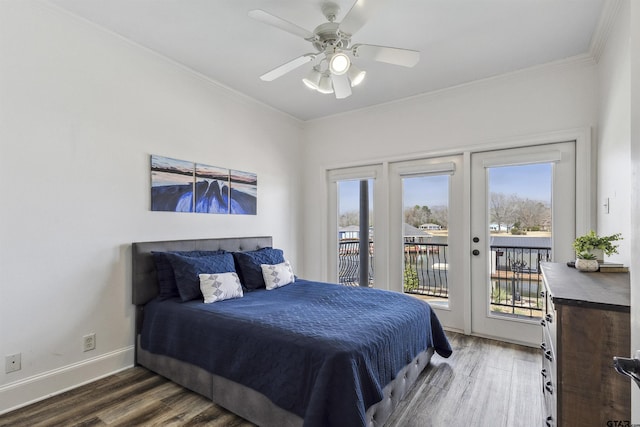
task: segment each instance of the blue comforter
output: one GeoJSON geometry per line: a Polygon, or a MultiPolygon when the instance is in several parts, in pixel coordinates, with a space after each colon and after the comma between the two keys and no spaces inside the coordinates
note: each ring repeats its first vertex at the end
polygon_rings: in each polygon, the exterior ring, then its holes
{"type": "Polygon", "coordinates": [[[298,280],[293,284],[269,291],[262,290],[246,293],[243,298],[207,304],[197,301],[183,303],[177,300],[153,301],[145,306],[141,345],[146,350],[185,361],[263,393],[277,405],[302,417],[306,426],[365,426],[365,409],[382,399],[382,389],[408,363],[420,352],[432,346],[440,356],[448,357],[452,350],[437,318],[428,304],[412,297],[389,291],[298,280]]]}

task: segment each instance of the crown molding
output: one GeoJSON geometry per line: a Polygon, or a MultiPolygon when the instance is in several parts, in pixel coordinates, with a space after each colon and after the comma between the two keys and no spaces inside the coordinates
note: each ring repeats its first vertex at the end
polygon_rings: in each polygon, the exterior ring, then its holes
{"type": "Polygon", "coordinates": [[[589,50],[590,54],[594,59],[597,64],[599,62],[607,43],[613,29],[614,23],[618,16],[623,0],[605,0],[596,29],[592,37],[589,50]]]}

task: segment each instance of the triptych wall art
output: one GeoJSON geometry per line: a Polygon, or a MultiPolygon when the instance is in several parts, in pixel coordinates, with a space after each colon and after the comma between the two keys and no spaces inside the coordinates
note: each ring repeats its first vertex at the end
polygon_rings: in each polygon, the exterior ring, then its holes
{"type": "Polygon", "coordinates": [[[221,214],[234,214],[257,215],[257,178],[256,174],[159,156],[151,154],[151,211],[191,212],[221,214]]]}

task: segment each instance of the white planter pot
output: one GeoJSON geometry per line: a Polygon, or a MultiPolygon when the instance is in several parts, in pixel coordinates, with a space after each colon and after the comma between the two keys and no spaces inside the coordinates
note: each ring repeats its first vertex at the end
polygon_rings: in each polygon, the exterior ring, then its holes
{"type": "Polygon", "coordinates": [[[599,265],[598,260],[580,259],[576,259],[575,264],[575,268],[581,271],[587,272],[591,272],[598,271],[599,267],[599,265]]]}

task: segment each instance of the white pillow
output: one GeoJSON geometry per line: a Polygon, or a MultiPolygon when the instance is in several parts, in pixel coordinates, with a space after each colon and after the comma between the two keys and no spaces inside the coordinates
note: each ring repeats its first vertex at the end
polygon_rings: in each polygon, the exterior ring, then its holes
{"type": "Polygon", "coordinates": [[[200,288],[204,298],[204,303],[211,303],[224,300],[243,297],[243,292],[241,284],[237,274],[234,272],[225,272],[227,273],[204,274],[199,274],[200,282],[200,288]]]}
{"type": "Polygon", "coordinates": [[[266,287],[267,290],[272,290],[294,282],[295,278],[290,262],[285,260],[285,262],[273,265],[261,264],[262,272],[266,287]]]}

